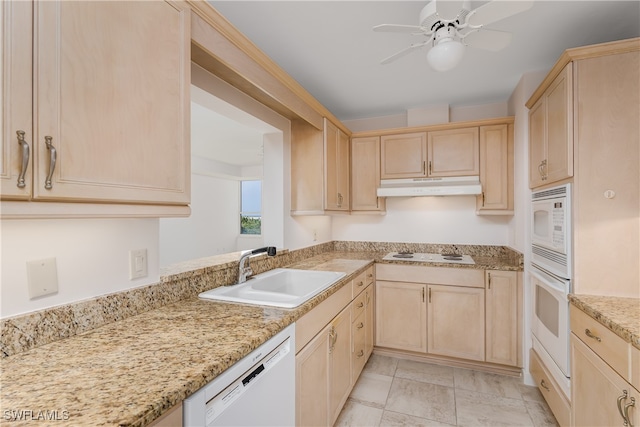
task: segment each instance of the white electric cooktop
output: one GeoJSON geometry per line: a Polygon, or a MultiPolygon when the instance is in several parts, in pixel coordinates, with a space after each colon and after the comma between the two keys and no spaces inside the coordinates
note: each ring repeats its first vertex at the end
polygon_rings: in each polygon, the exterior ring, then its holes
{"type": "Polygon", "coordinates": [[[475,263],[470,255],[450,254],[421,253],[403,252],[392,252],[383,257],[383,260],[402,261],[425,262],[450,263],[474,265],[475,263]]]}

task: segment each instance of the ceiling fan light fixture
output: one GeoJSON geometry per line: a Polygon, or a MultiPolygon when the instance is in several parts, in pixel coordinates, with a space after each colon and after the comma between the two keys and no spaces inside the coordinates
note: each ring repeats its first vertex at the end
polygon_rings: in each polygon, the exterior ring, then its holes
{"type": "Polygon", "coordinates": [[[456,67],[461,61],[465,52],[465,45],[459,41],[450,38],[442,39],[427,52],[427,60],[430,66],[436,71],[442,72],[450,70],[456,67]]]}

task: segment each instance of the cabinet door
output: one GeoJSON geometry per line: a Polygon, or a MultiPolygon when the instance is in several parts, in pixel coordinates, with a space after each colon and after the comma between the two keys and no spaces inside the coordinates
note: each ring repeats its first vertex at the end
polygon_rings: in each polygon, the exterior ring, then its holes
{"type": "Polygon", "coordinates": [[[0,142],[0,196],[4,199],[27,199],[31,198],[33,153],[32,110],[32,11],[33,3],[29,1],[8,1],[0,3],[0,33],[2,37],[0,44],[0,124],[1,137],[0,142]],[[18,132],[24,132],[20,139],[18,132]]]}
{"type": "Polygon", "coordinates": [[[332,123],[325,119],[324,134],[325,160],[325,209],[330,210],[349,210],[349,144],[348,137],[342,132],[332,123]]]}
{"type": "Polygon", "coordinates": [[[35,115],[34,148],[34,198],[45,200],[68,200],[182,204],[189,203],[190,158],[189,145],[190,30],[190,13],[188,7],[178,2],[36,2],[34,50],[34,109],[35,115]]]}
{"type": "Polygon", "coordinates": [[[351,390],[351,356],[352,352],[351,337],[351,322],[350,315],[351,309],[349,305],[331,322],[332,334],[329,350],[330,355],[329,370],[329,420],[331,425],[335,422],[351,390]]]}
{"type": "Polygon", "coordinates": [[[319,333],[296,355],[296,426],[309,426],[313,425],[324,426],[330,425],[329,420],[329,349],[331,324],[319,333]]]}
{"type": "Polygon", "coordinates": [[[396,135],[387,135],[381,137],[381,178],[385,179],[426,177],[426,132],[420,132],[418,133],[412,133],[396,135]]]}
{"type": "Polygon", "coordinates": [[[384,210],[384,199],[377,197],[377,189],[380,185],[380,137],[362,138],[353,138],[351,142],[351,157],[352,161],[351,166],[351,181],[352,185],[351,200],[351,211],[377,211],[384,210]]]}
{"type": "Polygon", "coordinates": [[[547,146],[546,153],[545,184],[555,182],[573,176],[573,76],[572,71],[573,64],[569,63],[544,94],[546,105],[546,129],[547,135],[546,142],[547,146]]]}
{"type": "Polygon", "coordinates": [[[513,213],[513,138],[513,129],[512,125],[502,124],[504,125],[480,126],[480,180],[482,187],[482,193],[477,200],[477,210],[479,214],[498,213],[513,213]]]}
{"type": "Polygon", "coordinates": [[[428,285],[428,353],[474,360],[484,361],[485,349],[484,344],[485,340],[484,333],[485,325],[484,313],[484,289],[436,285],[428,285]]]}
{"type": "Polygon", "coordinates": [[[383,347],[422,352],[427,351],[426,332],[427,309],[425,299],[426,288],[425,284],[385,281],[377,281],[375,293],[376,313],[376,345],[383,347]]]}
{"type": "Polygon", "coordinates": [[[428,168],[427,176],[432,177],[465,176],[475,176],[479,175],[479,142],[478,127],[472,127],[470,128],[454,129],[428,132],[428,168]]]}
{"type": "Polygon", "coordinates": [[[631,398],[635,399],[635,407],[628,407],[628,413],[631,420],[631,425],[637,425],[639,398],[638,393],[604,361],[600,358],[573,334],[571,334],[571,367],[572,418],[574,426],[610,426],[627,425],[619,410],[618,405],[624,410],[625,405],[631,404],[631,398]],[[623,395],[626,390],[627,396],[623,395]]]}
{"type": "Polygon", "coordinates": [[[546,122],[545,118],[546,114],[546,105],[543,95],[534,105],[529,112],[529,184],[530,188],[535,188],[544,184],[544,170],[546,162],[546,122]]]}
{"type": "Polygon", "coordinates": [[[518,366],[518,354],[519,350],[518,339],[518,333],[520,324],[517,273],[509,271],[487,271],[485,296],[486,300],[486,335],[485,339],[486,351],[486,361],[496,363],[514,366],[518,366]]]}
{"type": "Polygon", "coordinates": [[[316,128],[302,120],[292,120],[291,125],[291,214],[296,215],[324,215],[324,152],[323,131],[316,128]]]}

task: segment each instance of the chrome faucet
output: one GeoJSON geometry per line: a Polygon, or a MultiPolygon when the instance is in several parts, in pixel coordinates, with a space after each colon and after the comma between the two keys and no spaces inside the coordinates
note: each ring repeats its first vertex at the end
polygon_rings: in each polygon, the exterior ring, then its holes
{"type": "Polygon", "coordinates": [[[239,269],[238,284],[246,282],[246,280],[254,273],[249,265],[249,257],[257,254],[267,252],[268,256],[276,256],[276,247],[264,247],[257,249],[253,250],[249,250],[243,253],[239,261],[239,269]]]}

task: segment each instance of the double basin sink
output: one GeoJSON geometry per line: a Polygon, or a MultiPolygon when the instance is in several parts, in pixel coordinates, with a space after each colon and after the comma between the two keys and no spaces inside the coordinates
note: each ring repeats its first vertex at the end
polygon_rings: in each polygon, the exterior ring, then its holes
{"type": "Polygon", "coordinates": [[[297,307],[332,285],[345,276],[344,272],[290,269],[284,268],[277,268],[255,276],[243,283],[229,286],[222,286],[199,294],[199,298],[224,301],[289,308],[297,307]]]}

